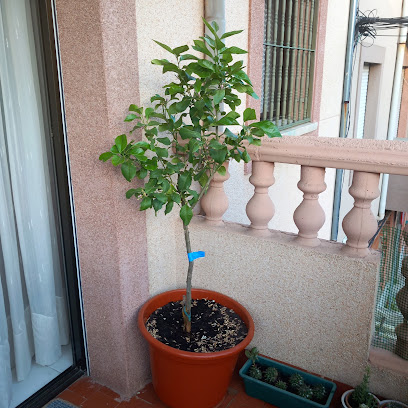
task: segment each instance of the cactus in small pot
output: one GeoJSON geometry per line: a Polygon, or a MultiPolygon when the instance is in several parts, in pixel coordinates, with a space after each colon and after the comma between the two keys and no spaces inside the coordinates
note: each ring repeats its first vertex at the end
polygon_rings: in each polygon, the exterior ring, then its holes
{"type": "Polygon", "coordinates": [[[326,388],[321,384],[316,384],[318,385],[313,386],[312,390],[313,392],[313,397],[317,400],[323,400],[327,392],[326,388]]]}
{"type": "Polygon", "coordinates": [[[278,376],[278,372],[276,368],[274,367],[267,367],[264,372],[263,375],[263,377],[266,382],[271,384],[275,382],[278,376]]]}
{"type": "Polygon", "coordinates": [[[289,383],[293,389],[299,389],[303,384],[304,386],[304,380],[302,376],[300,374],[296,373],[291,376],[289,380],[289,383]]]}
{"type": "Polygon", "coordinates": [[[311,387],[305,384],[302,384],[298,389],[298,395],[306,399],[312,399],[313,395],[313,392],[311,387]]]}
{"type": "Polygon", "coordinates": [[[287,385],[283,380],[279,380],[275,383],[275,387],[276,387],[283,390],[287,390],[287,385]]]}
{"type": "Polygon", "coordinates": [[[248,374],[253,378],[260,380],[262,379],[262,372],[260,368],[258,367],[256,363],[258,358],[259,353],[256,347],[254,347],[250,350],[245,350],[245,354],[249,360],[250,359],[252,361],[252,365],[249,369],[248,374]]]}
{"type": "Polygon", "coordinates": [[[364,408],[366,407],[371,408],[375,408],[379,406],[379,401],[374,395],[369,392],[370,369],[367,365],[362,381],[346,398],[346,402],[347,406],[358,408],[364,408]]]}

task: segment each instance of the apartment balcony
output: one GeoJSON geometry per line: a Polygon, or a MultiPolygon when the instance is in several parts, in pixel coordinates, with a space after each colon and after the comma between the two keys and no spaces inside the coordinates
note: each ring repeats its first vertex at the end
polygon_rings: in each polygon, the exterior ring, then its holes
{"type": "MultiPolygon", "coordinates": [[[[405,142],[297,137],[284,137],[280,139],[265,140],[261,147],[248,146],[252,161],[252,174],[249,179],[254,188],[253,196],[246,205],[246,213],[251,223],[247,225],[222,221],[229,205],[224,185],[230,175],[215,177],[201,204],[203,215],[196,215],[191,224],[192,243],[194,248],[206,251],[206,258],[196,262],[193,285],[222,292],[235,298],[247,308],[255,322],[255,336],[252,343],[262,354],[337,381],[341,391],[356,385],[361,381],[365,366],[370,365],[372,370],[371,391],[376,395],[408,401],[408,366],[407,317],[408,291],[405,285],[397,301],[405,319],[397,339],[395,353],[371,347],[373,334],[378,278],[381,254],[369,248],[368,242],[377,231],[377,221],[371,210],[371,204],[380,194],[378,187],[381,172],[408,177],[408,146],[405,142]],[[354,206],[341,223],[348,239],[345,244],[319,239],[318,235],[326,216],[318,197],[326,190],[325,171],[334,168],[354,170],[353,179],[349,191],[354,200],[354,206]],[[268,225],[275,213],[286,211],[272,202],[268,190],[274,189],[274,167],[277,162],[301,166],[300,179],[297,185],[304,197],[292,215],[299,232],[295,234],[268,229],[268,225]]],[[[185,252],[182,240],[176,238],[182,233],[178,218],[164,218],[148,216],[147,232],[152,248],[160,248],[160,253],[149,254],[149,293],[153,295],[162,291],[184,286],[185,252]]],[[[236,376],[230,389],[229,407],[262,407],[270,405],[246,401],[240,381],[236,376]]],[[[135,400],[135,405],[127,405],[118,397],[113,398],[118,404],[109,406],[162,406],[155,400],[143,399],[145,394],[154,399],[154,393],[149,385],[135,400]]],[[[402,275],[407,276],[407,263],[403,262],[402,275]]],[[[339,390],[332,407],[339,406],[339,390]]],[[[87,397],[77,403],[85,407],[87,397]]],[[[64,394],[73,397],[71,389],[64,394]]]]}

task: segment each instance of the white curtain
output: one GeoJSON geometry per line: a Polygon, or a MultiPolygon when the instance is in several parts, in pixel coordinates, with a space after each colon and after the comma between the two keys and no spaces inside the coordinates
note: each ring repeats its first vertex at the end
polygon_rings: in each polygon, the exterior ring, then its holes
{"type": "Polygon", "coordinates": [[[42,105],[38,65],[34,40],[34,33],[30,5],[30,0],[0,0],[0,7],[0,408],[8,408],[11,397],[11,387],[12,369],[15,369],[15,380],[23,381],[30,372],[32,361],[44,366],[54,364],[61,356],[61,344],[69,344],[69,327],[65,308],[64,287],[61,270],[61,255],[59,250],[48,160],[46,148],[47,127],[44,121],[46,110],[42,105]]]}

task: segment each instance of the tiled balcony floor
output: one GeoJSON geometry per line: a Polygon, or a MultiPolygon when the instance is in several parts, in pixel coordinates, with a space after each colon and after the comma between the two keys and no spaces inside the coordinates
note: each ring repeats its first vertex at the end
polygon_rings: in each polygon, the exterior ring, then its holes
{"type": "MultiPolygon", "coordinates": [[[[88,377],[83,377],[77,381],[57,397],[82,408],[167,408],[164,404],[160,402],[153,389],[152,384],[149,384],[134,397],[130,401],[120,400],[120,396],[108,388],[100,385],[94,382],[88,377]]],[[[250,397],[245,393],[243,384],[237,370],[231,382],[228,392],[224,400],[217,408],[265,408],[274,406],[250,397]]],[[[340,400],[342,393],[351,387],[341,383],[336,382],[337,389],[330,408],[341,408],[341,404],[340,400]]],[[[193,402],[191,408],[195,407],[193,402]]],[[[243,364],[238,364],[239,368],[243,364]]]]}

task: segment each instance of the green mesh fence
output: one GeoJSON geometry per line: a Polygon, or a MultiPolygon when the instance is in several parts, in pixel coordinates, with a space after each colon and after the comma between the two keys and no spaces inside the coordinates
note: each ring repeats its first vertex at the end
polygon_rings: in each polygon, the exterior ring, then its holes
{"type": "Polygon", "coordinates": [[[404,318],[400,310],[407,310],[408,302],[408,296],[399,295],[397,301],[397,295],[406,283],[402,273],[408,274],[408,233],[403,231],[400,228],[385,226],[382,232],[382,256],[381,260],[379,285],[376,303],[375,316],[375,331],[372,344],[373,346],[389,350],[398,354],[408,360],[408,350],[401,352],[401,341],[398,339],[398,345],[396,350],[397,341],[396,328],[400,338],[402,338],[400,334],[407,336],[408,332],[408,326],[407,322],[403,325],[404,318]]]}

